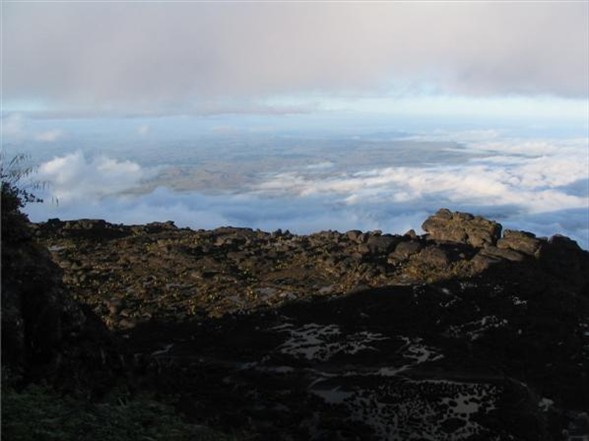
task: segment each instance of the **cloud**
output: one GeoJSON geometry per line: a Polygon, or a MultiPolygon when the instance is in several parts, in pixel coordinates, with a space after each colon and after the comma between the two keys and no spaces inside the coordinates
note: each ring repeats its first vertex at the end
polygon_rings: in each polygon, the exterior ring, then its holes
{"type": "Polygon", "coordinates": [[[195,228],[213,228],[224,225],[258,228],[268,231],[280,228],[302,233],[331,229],[342,231],[353,229],[370,230],[378,229],[394,233],[403,233],[412,228],[418,230],[425,217],[442,207],[471,212],[498,220],[507,228],[528,230],[540,235],[565,234],[575,239],[585,248],[589,249],[589,203],[587,139],[540,141],[514,139],[478,144],[466,147],[484,154],[471,156],[459,165],[442,161],[436,165],[374,167],[353,173],[340,170],[337,161],[303,162],[291,171],[259,174],[259,183],[250,187],[234,183],[236,187],[210,194],[190,190],[179,192],[163,187],[152,189],[148,181],[158,175],[159,169],[143,167],[137,163],[104,157],[86,157],[79,152],[55,158],[40,165],[38,178],[49,183],[45,199],[58,198],[59,205],[33,204],[26,208],[35,221],[50,217],[73,218],[87,217],[104,218],[112,222],[133,223],[173,220],[179,225],[195,228]]]}
{"type": "MultiPolygon", "coordinates": [[[[328,195],[350,205],[365,202],[376,204],[402,203],[427,200],[436,201],[438,205],[516,206],[527,213],[536,213],[589,206],[589,194],[579,191],[579,182],[585,182],[589,165],[586,152],[587,140],[568,141],[556,143],[532,141],[505,141],[501,143],[481,144],[478,150],[487,152],[484,157],[471,159],[461,165],[441,165],[414,167],[388,167],[330,176],[318,179],[301,171],[295,172],[278,173],[256,187],[260,194],[271,194],[276,197],[291,195],[299,197],[318,195],[328,195]]],[[[478,147],[471,147],[471,151],[476,151],[478,147]]]]}
{"type": "Polygon", "coordinates": [[[299,3],[203,2],[60,3],[11,3],[4,6],[4,93],[6,101],[38,100],[53,108],[73,107],[81,110],[154,112],[252,107],[263,98],[279,95],[318,93],[339,96],[381,96],[392,88],[398,95],[422,93],[425,89],[462,94],[552,94],[585,99],[588,93],[589,5],[585,2],[469,2],[299,3]]]}
{"type": "Polygon", "coordinates": [[[21,113],[15,113],[11,112],[2,116],[2,138],[8,143],[20,143],[33,141],[47,143],[51,143],[64,138],[66,134],[64,130],[56,128],[50,129],[33,128],[35,123],[21,113]]]}
{"type": "Polygon", "coordinates": [[[10,114],[2,116],[2,135],[4,139],[9,140],[19,140],[24,137],[26,132],[25,127],[25,119],[21,114],[15,113],[10,114]]]}
{"type": "Polygon", "coordinates": [[[50,184],[51,199],[57,199],[60,205],[66,209],[71,206],[91,204],[98,205],[104,197],[120,196],[139,187],[143,181],[153,175],[153,171],[143,169],[136,163],[129,161],[119,161],[102,156],[88,159],[80,151],[56,158],[42,164],[39,168],[35,177],[40,181],[50,184]]]}
{"type": "Polygon", "coordinates": [[[64,136],[64,132],[61,130],[57,129],[53,129],[53,130],[46,131],[35,135],[35,140],[42,142],[54,142],[64,136]]]}
{"type": "Polygon", "coordinates": [[[149,125],[145,124],[138,126],[137,131],[138,135],[143,136],[145,136],[149,134],[151,130],[151,128],[149,125]]]}

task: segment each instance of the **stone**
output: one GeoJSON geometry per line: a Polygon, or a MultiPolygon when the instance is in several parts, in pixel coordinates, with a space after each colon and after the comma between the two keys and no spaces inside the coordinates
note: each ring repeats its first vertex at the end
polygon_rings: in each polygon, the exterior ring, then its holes
{"type": "Polygon", "coordinates": [[[406,259],[415,254],[419,252],[423,247],[423,246],[420,242],[412,240],[407,241],[403,241],[398,244],[389,256],[397,259],[406,259]]]}
{"type": "Polygon", "coordinates": [[[400,243],[402,239],[399,237],[388,234],[383,235],[374,235],[370,236],[366,244],[372,254],[382,255],[383,254],[388,254],[396,245],[400,243]]]}
{"type": "Polygon", "coordinates": [[[448,266],[450,262],[450,260],[444,250],[438,247],[434,246],[428,246],[419,253],[417,257],[421,263],[432,266],[442,268],[448,266]]]}
{"type": "Polygon", "coordinates": [[[479,273],[484,271],[488,269],[492,266],[502,261],[500,258],[488,255],[482,253],[478,253],[472,258],[470,262],[472,267],[475,272],[479,273]]]}
{"type": "Polygon", "coordinates": [[[418,236],[414,229],[410,229],[403,235],[406,237],[412,239],[418,239],[418,236]]]}
{"type": "Polygon", "coordinates": [[[486,245],[479,253],[479,255],[493,258],[506,260],[514,262],[520,262],[524,260],[524,255],[521,253],[512,249],[501,248],[490,245],[486,245]]]}
{"type": "Polygon", "coordinates": [[[502,226],[496,222],[477,216],[467,213],[457,212],[453,212],[447,209],[441,209],[435,215],[431,216],[423,223],[422,228],[427,234],[427,239],[439,242],[451,242],[467,244],[477,248],[481,248],[486,244],[495,245],[500,237],[502,226]]]}
{"type": "MultiPolygon", "coordinates": [[[[581,274],[589,274],[589,258],[586,251],[582,250],[577,243],[577,242],[567,237],[558,234],[553,236],[543,244],[539,251],[538,256],[540,263],[545,270],[549,272],[579,283],[585,278],[581,274]]],[[[589,289],[586,288],[585,295],[589,295],[589,289]]],[[[586,282],[589,287],[589,282],[586,282]]]]}
{"type": "Polygon", "coordinates": [[[543,242],[533,234],[528,232],[520,231],[506,230],[504,233],[502,238],[498,240],[497,247],[501,249],[510,249],[531,256],[537,256],[543,242]]]}

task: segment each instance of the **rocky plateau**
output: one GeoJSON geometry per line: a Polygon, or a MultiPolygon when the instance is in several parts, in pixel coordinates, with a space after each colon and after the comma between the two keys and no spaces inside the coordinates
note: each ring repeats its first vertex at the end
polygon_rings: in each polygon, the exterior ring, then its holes
{"type": "Polygon", "coordinates": [[[529,232],[503,230],[499,223],[473,215],[441,209],[423,223],[423,236],[410,231],[402,235],[374,231],[322,232],[306,235],[228,227],[206,230],[179,229],[171,222],[132,226],[111,224],[102,220],[49,221],[30,226],[31,236],[47,250],[60,278],[59,284],[103,329],[95,337],[94,368],[123,374],[134,390],[149,390],[173,402],[179,413],[217,428],[246,432],[251,440],[568,440],[589,435],[587,412],[589,408],[589,253],[564,236],[540,238],[529,232]]]}

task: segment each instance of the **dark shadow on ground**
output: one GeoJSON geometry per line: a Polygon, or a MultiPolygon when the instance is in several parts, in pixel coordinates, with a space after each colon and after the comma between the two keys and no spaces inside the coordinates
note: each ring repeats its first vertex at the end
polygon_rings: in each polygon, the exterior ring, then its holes
{"type": "Polygon", "coordinates": [[[575,291],[558,277],[528,262],[499,263],[470,280],[451,280],[433,285],[384,287],[331,298],[313,298],[222,318],[180,323],[145,322],[124,333],[128,357],[135,360],[137,388],[151,388],[163,396],[174,397],[180,411],[224,428],[243,428],[255,434],[255,439],[320,439],[324,440],[379,439],[520,439],[524,440],[557,439],[565,422],[558,409],[589,409],[589,391],[586,322],[589,315],[588,297],[581,295],[585,288],[575,291]]]}

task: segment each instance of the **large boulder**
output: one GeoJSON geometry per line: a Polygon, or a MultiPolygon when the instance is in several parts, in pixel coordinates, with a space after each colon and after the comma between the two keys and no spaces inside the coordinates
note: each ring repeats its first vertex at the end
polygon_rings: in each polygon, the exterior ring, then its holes
{"type": "Polygon", "coordinates": [[[501,249],[507,249],[516,251],[531,256],[537,256],[543,242],[532,233],[521,231],[506,230],[503,235],[503,236],[497,243],[497,247],[501,249]]]}
{"type": "Polygon", "coordinates": [[[499,223],[466,213],[458,212],[453,212],[447,209],[440,209],[435,215],[431,216],[423,223],[422,228],[427,234],[428,239],[438,242],[449,242],[467,244],[480,249],[486,245],[495,245],[501,236],[502,227],[499,223]]]}
{"type": "Polygon", "coordinates": [[[395,236],[388,234],[383,235],[371,235],[368,239],[366,244],[372,254],[387,254],[399,244],[402,240],[402,236],[395,236]]]}
{"type": "Polygon", "coordinates": [[[581,291],[585,296],[589,295],[589,279],[587,275],[589,274],[589,254],[580,248],[576,241],[564,236],[558,234],[551,237],[548,241],[543,243],[539,251],[539,259],[541,267],[546,271],[563,279],[566,279],[568,283],[584,287],[581,291]]]}

